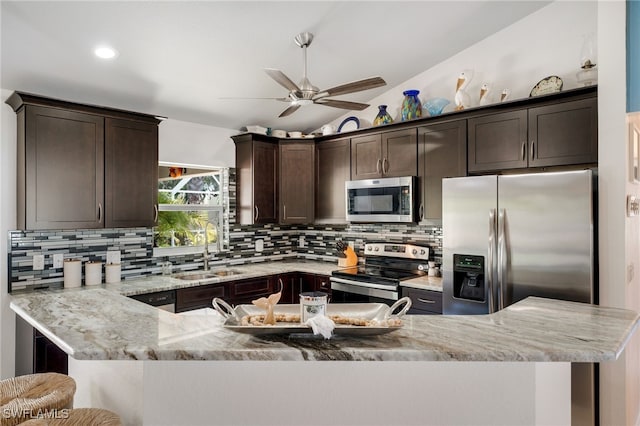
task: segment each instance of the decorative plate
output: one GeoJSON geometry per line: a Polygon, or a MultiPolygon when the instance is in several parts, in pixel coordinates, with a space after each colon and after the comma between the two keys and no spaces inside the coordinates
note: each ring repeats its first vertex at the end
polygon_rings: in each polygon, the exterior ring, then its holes
{"type": "Polygon", "coordinates": [[[531,97],[553,93],[560,92],[563,86],[563,81],[560,77],[556,76],[550,76],[543,79],[536,84],[532,89],[529,96],[531,97]]]}
{"type": "Polygon", "coordinates": [[[351,116],[342,121],[338,128],[338,133],[345,131],[351,131],[359,129],[360,123],[358,118],[354,116],[351,116]]]}

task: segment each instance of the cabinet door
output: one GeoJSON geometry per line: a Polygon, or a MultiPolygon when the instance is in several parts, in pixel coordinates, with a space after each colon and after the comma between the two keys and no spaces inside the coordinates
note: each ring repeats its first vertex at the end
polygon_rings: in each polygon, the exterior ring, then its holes
{"type": "Polygon", "coordinates": [[[308,142],[280,142],[280,171],[279,175],[280,189],[279,197],[280,201],[279,211],[281,224],[307,224],[313,222],[314,214],[314,203],[315,199],[314,192],[314,157],[315,149],[313,140],[308,142]]]}
{"type": "Polygon", "coordinates": [[[315,189],[316,197],[314,223],[346,223],[346,209],[345,182],[350,179],[350,139],[340,139],[331,141],[319,142],[316,146],[315,189]]]}
{"type": "Polygon", "coordinates": [[[381,135],[379,134],[356,137],[351,139],[351,179],[356,180],[377,178],[382,176],[382,158],[381,135]]]}
{"type": "Polygon", "coordinates": [[[479,172],[523,168],[527,168],[527,110],[521,110],[484,116],[468,120],[468,172],[479,172]]]}
{"type": "Polygon", "coordinates": [[[598,159],[597,146],[597,98],[586,99],[529,109],[528,117],[529,129],[529,167],[536,167],[590,163],[596,163],[598,159]]]}
{"type": "Polygon", "coordinates": [[[211,285],[205,285],[187,288],[177,289],[176,292],[176,312],[183,312],[203,308],[212,308],[212,300],[217,297],[226,300],[228,296],[228,293],[225,287],[225,284],[215,284],[211,285]]]}
{"type": "Polygon", "coordinates": [[[105,176],[106,200],[105,227],[136,227],[141,226],[150,227],[154,226],[157,220],[158,166],[158,128],[157,124],[118,119],[107,118],[105,124],[106,145],[105,150],[105,176]]]}
{"type": "Polygon", "coordinates": [[[278,216],[277,212],[278,204],[277,205],[278,183],[277,175],[278,167],[278,145],[264,142],[254,141],[252,158],[253,166],[253,194],[254,219],[253,223],[276,223],[278,216]]]}
{"type": "Polygon", "coordinates": [[[441,123],[430,124],[418,129],[419,139],[419,154],[418,154],[421,195],[419,214],[421,220],[442,220],[442,178],[466,176],[466,146],[467,132],[466,119],[441,123]]]}
{"type": "Polygon", "coordinates": [[[233,281],[229,283],[230,298],[230,302],[232,305],[245,304],[250,304],[252,300],[262,297],[267,297],[273,293],[274,293],[274,281],[271,276],[237,281],[233,281]]]}
{"type": "Polygon", "coordinates": [[[24,139],[24,144],[19,142],[19,158],[24,158],[24,164],[18,164],[18,225],[25,229],[58,229],[99,228],[104,226],[104,119],[100,116],[37,106],[26,106],[24,134],[19,133],[18,140],[24,139]]]}
{"type": "Polygon", "coordinates": [[[277,281],[274,285],[274,292],[282,291],[281,298],[279,302],[281,304],[289,304],[298,303],[300,289],[299,278],[298,273],[286,273],[284,274],[279,274],[277,277],[277,281]]]}
{"type": "Polygon", "coordinates": [[[418,164],[417,157],[417,130],[414,128],[397,131],[384,133],[381,135],[382,151],[382,163],[381,161],[382,175],[386,177],[416,176],[418,164]]]}

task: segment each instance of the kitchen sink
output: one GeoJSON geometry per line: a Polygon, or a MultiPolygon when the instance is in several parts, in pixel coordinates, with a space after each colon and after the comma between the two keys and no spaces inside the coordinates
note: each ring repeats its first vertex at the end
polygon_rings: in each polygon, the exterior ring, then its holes
{"type": "Polygon", "coordinates": [[[186,273],[175,275],[173,277],[182,280],[201,280],[222,277],[235,275],[241,272],[234,270],[218,270],[216,271],[212,271],[192,273],[186,273]]]}

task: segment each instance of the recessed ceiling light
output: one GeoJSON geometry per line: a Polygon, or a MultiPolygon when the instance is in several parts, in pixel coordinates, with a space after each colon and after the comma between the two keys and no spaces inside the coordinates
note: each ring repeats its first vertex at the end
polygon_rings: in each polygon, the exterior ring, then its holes
{"type": "Polygon", "coordinates": [[[98,57],[102,59],[111,59],[115,58],[118,54],[118,52],[114,49],[108,46],[99,46],[94,49],[94,54],[98,57]]]}

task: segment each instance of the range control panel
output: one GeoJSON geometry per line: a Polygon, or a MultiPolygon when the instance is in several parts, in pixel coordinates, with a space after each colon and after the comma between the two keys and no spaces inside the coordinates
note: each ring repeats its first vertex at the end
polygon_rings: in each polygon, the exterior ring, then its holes
{"type": "Polygon", "coordinates": [[[427,247],[410,244],[394,243],[366,243],[364,251],[365,255],[382,256],[403,258],[412,259],[428,260],[429,256],[429,248],[427,247]]]}

